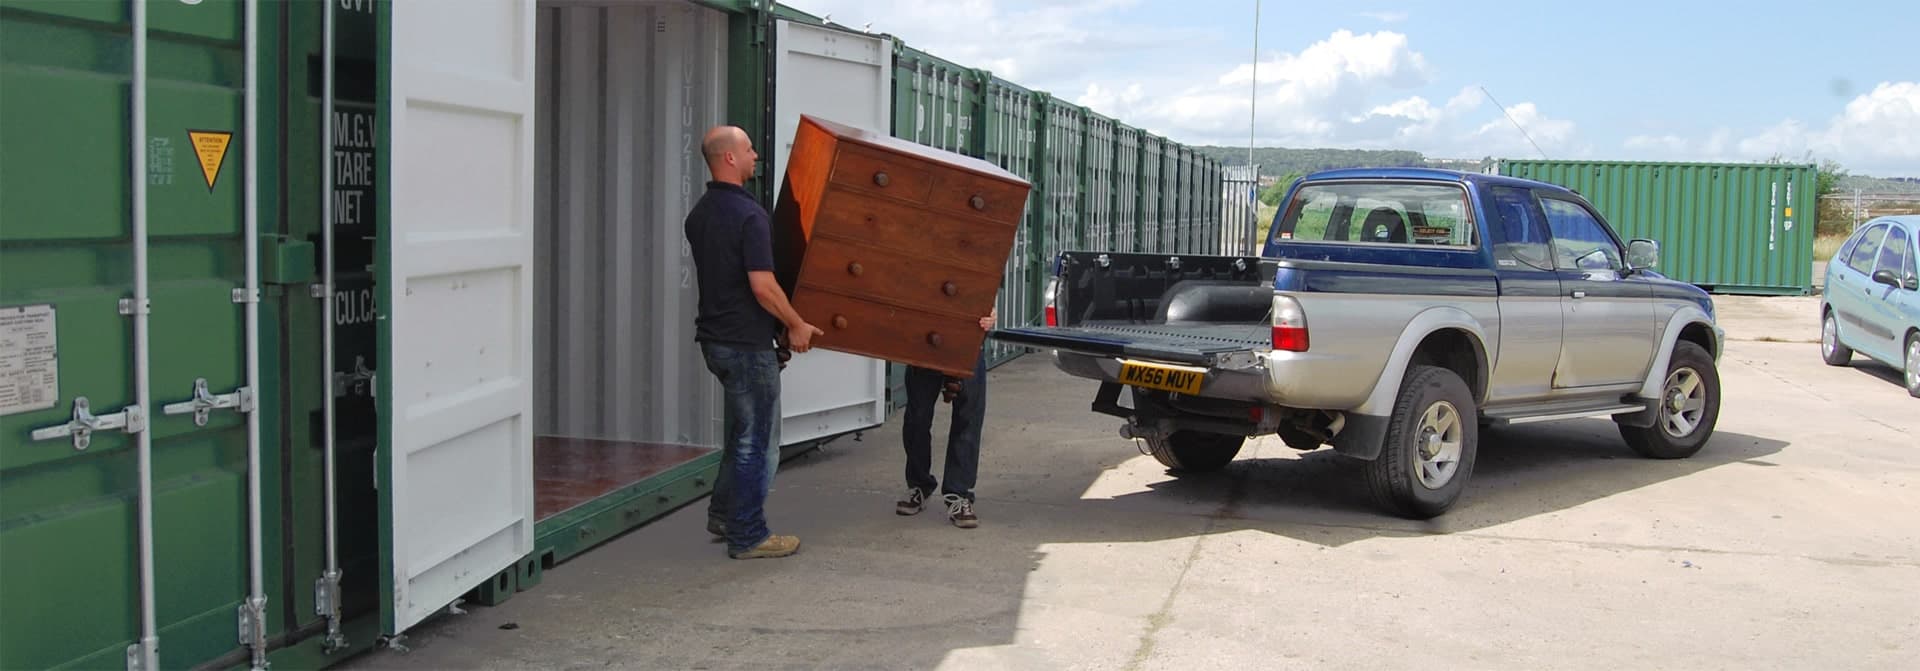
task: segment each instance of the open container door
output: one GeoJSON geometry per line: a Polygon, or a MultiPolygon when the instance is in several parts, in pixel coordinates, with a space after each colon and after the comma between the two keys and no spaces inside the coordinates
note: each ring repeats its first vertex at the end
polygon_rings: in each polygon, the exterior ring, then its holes
{"type": "Polygon", "coordinates": [[[535,0],[410,0],[381,3],[381,193],[378,267],[384,310],[379,329],[381,360],[389,363],[379,380],[381,439],[377,459],[382,550],[382,628],[388,635],[401,633],[533,551],[534,534],[532,458],[531,310],[535,73],[535,0]]]}
{"type": "MultiPolygon", "coordinates": [[[[892,41],[888,38],[781,20],[776,25],[776,52],[774,185],[781,184],[802,113],[886,135],[891,123],[892,41]]],[[[794,357],[782,375],[781,422],[778,438],[782,446],[796,445],[878,426],[886,420],[886,361],[817,348],[794,357]]]]}

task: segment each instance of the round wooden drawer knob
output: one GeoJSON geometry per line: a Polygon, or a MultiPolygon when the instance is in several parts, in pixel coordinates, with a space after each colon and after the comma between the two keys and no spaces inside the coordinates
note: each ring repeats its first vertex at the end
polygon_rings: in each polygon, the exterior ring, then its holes
{"type": "Polygon", "coordinates": [[[927,341],[931,346],[938,347],[942,345],[943,341],[943,337],[937,332],[930,332],[927,336],[927,341]]]}
{"type": "Polygon", "coordinates": [[[862,264],[855,262],[851,262],[847,267],[847,272],[851,275],[857,277],[862,276],[864,271],[862,264]]]}
{"type": "Polygon", "coordinates": [[[832,319],[832,325],[837,329],[846,329],[848,326],[848,319],[842,315],[835,315],[832,319]]]}
{"type": "Polygon", "coordinates": [[[969,201],[969,205],[976,210],[985,210],[986,202],[982,196],[978,195],[973,195],[969,201]]]}
{"type": "Polygon", "coordinates": [[[881,187],[887,187],[890,183],[890,176],[883,171],[880,171],[875,173],[873,180],[875,184],[881,187]]]}
{"type": "Polygon", "coordinates": [[[942,287],[942,292],[946,295],[950,297],[957,295],[957,287],[953,282],[949,281],[944,283],[942,287]]]}

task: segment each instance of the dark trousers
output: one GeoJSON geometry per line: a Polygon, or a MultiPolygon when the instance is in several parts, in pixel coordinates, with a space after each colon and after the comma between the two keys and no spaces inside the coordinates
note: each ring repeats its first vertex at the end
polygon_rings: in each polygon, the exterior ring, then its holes
{"type": "Polygon", "coordinates": [[[701,343],[707,368],[718,378],[724,392],[723,412],[725,431],[722,445],[723,455],[709,507],[709,518],[724,521],[726,539],[730,553],[744,552],[764,542],[770,534],[765,520],[764,505],[778,460],[771,438],[780,388],[778,360],[773,350],[745,350],[712,343],[701,343]]]}
{"type": "MultiPolygon", "coordinates": [[[[986,407],[986,370],[983,352],[977,361],[973,377],[962,381],[961,394],[953,401],[952,418],[948,438],[942,494],[956,494],[973,502],[981,446],[982,428],[986,407]]],[[[906,390],[908,398],[903,435],[906,455],[905,478],[910,486],[930,495],[940,483],[931,473],[931,428],[936,406],[942,404],[940,392],[945,375],[937,371],[909,366],[906,372],[906,390]]]]}

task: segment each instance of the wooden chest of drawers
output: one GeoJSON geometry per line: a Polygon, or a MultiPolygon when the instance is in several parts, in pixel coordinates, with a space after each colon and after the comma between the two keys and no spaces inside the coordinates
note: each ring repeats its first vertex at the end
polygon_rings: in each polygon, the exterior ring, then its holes
{"type": "Polygon", "coordinates": [[[970,377],[985,334],[977,322],[992,309],[1030,190],[1029,182],[984,161],[802,115],[772,220],[777,273],[800,316],[826,332],[813,340],[814,346],[935,369],[956,377],[970,377]]]}

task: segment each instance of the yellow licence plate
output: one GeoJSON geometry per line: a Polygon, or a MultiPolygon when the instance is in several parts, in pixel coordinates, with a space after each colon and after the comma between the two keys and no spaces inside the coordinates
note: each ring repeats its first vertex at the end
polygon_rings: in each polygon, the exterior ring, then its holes
{"type": "Polygon", "coordinates": [[[1124,384],[1141,387],[1193,395],[1198,393],[1205,379],[1204,369],[1126,361],[1122,361],[1119,381],[1124,384]]]}

